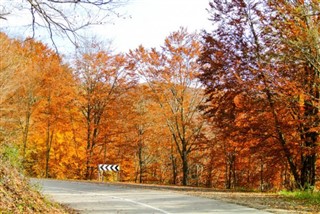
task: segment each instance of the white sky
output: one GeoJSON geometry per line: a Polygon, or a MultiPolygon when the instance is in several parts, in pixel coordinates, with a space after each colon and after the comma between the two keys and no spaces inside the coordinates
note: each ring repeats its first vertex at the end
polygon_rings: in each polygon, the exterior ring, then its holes
{"type": "Polygon", "coordinates": [[[199,31],[202,29],[210,29],[211,24],[208,18],[208,14],[206,10],[209,6],[208,5],[209,0],[131,0],[131,4],[124,8],[127,13],[132,18],[126,19],[120,19],[115,21],[114,25],[98,28],[99,34],[102,34],[109,38],[113,39],[113,46],[120,51],[126,51],[137,47],[141,44],[146,47],[157,47],[163,44],[164,40],[170,33],[178,30],[180,26],[185,27],[191,32],[195,30],[199,31]]]}
{"type": "MultiPolygon", "coordinates": [[[[101,41],[107,41],[112,40],[112,48],[119,52],[126,52],[130,49],[136,48],[141,44],[147,48],[154,47],[158,47],[164,43],[164,39],[172,32],[177,31],[181,26],[186,28],[191,32],[197,30],[199,33],[203,28],[210,31],[212,23],[208,20],[209,16],[206,10],[209,6],[209,0],[129,0],[129,4],[119,9],[119,12],[127,14],[125,18],[115,18],[111,23],[101,26],[94,26],[85,32],[86,36],[91,37],[97,34],[97,39],[101,41]]],[[[12,28],[1,28],[11,35],[28,36],[26,35],[27,30],[21,30],[24,28],[18,26],[27,20],[22,16],[19,17],[8,17],[8,21],[1,21],[0,26],[4,27],[5,25],[16,26],[12,28]],[[16,21],[20,18],[20,21],[16,21]]],[[[58,42],[58,48],[62,47],[66,48],[63,39],[58,42]]],[[[40,35],[38,39],[45,40],[40,35]]]]}

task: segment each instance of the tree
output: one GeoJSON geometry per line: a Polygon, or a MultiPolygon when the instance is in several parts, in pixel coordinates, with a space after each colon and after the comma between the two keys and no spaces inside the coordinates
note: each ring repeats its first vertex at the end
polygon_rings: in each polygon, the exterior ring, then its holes
{"type": "Polygon", "coordinates": [[[135,182],[143,183],[146,182],[164,182],[167,178],[167,168],[163,166],[168,165],[171,150],[166,149],[172,147],[171,134],[166,128],[165,121],[162,116],[158,114],[161,109],[156,101],[155,103],[153,92],[150,89],[147,84],[142,83],[134,87],[130,94],[127,95],[131,101],[127,100],[127,106],[130,102],[131,109],[124,123],[121,127],[127,127],[126,133],[128,141],[126,144],[126,153],[129,153],[129,148],[131,148],[133,155],[132,159],[135,159],[135,174],[134,178],[135,182]]]}
{"type": "Polygon", "coordinates": [[[128,65],[126,58],[122,54],[112,55],[106,51],[100,49],[96,51],[85,53],[77,60],[76,75],[78,79],[79,88],[78,90],[79,96],[78,105],[83,115],[83,123],[86,128],[86,168],[85,179],[91,179],[93,171],[92,160],[97,146],[103,142],[102,124],[106,122],[107,119],[106,114],[107,109],[111,107],[114,102],[120,95],[126,91],[126,88],[131,87],[132,79],[126,69],[128,65]]]}
{"type": "MultiPolygon", "coordinates": [[[[73,82],[71,72],[66,66],[62,64],[61,60],[57,54],[46,46],[31,39],[20,41],[7,38],[6,40],[2,40],[5,48],[9,45],[7,51],[8,56],[1,56],[0,59],[7,76],[10,77],[5,84],[8,88],[8,93],[1,93],[4,95],[1,104],[1,128],[6,134],[6,139],[16,147],[20,149],[21,159],[25,170],[32,175],[54,176],[49,166],[61,166],[61,164],[51,164],[50,158],[52,153],[56,155],[55,149],[60,147],[54,144],[59,143],[56,139],[58,135],[67,131],[62,124],[67,125],[65,110],[63,107],[69,107],[68,102],[71,100],[69,95],[73,89],[72,86],[73,82]]],[[[2,39],[6,38],[3,34],[2,39]]]]}
{"type": "Polygon", "coordinates": [[[165,43],[160,52],[155,49],[147,50],[141,46],[134,51],[129,52],[136,70],[148,85],[153,94],[155,100],[161,108],[161,115],[165,118],[166,124],[172,135],[173,140],[182,162],[183,179],[182,184],[187,186],[188,182],[189,164],[188,155],[197,148],[197,144],[202,128],[202,122],[197,119],[199,112],[198,108],[204,99],[200,85],[196,78],[198,66],[196,60],[201,46],[196,33],[189,34],[186,29],[182,28],[180,30],[171,34],[166,38],[165,43]]]}
{"type": "Polygon", "coordinates": [[[137,91],[136,96],[135,103],[133,104],[135,108],[133,113],[134,117],[133,128],[136,136],[134,137],[136,142],[136,146],[135,151],[137,159],[138,164],[135,181],[139,178],[139,183],[143,183],[144,179],[145,179],[148,165],[152,160],[152,155],[150,143],[150,139],[152,135],[150,128],[152,126],[150,117],[150,113],[148,114],[150,104],[150,100],[148,96],[146,88],[142,85],[137,87],[137,91]]]}
{"type": "Polygon", "coordinates": [[[320,61],[320,51],[319,42],[320,38],[319,34],[320,30],[319,22],[320,16],[320,6],[319,1],[293,1],[291,2],[283,1],[269,4],[272,10],[278,14],[273,19],[272,27],[279,34],[274,40],[281,45],[275,53],[280,65],[280,71],[283,76],[287,76],[290,81],[294,83],[293,85],[296,92],[295,96],[299,98],[294,101],[295,106],[291,108],[292,117],[297,121],[298,139],[301,151],[300,156],[300,162],[297,168],[297,172],[294,174],[296,182],[300,188],[308,188],[315,185],[316,173],[316,166],[319,136],[319,99],[320,93],[319,89],[320,61]]]}
{"type": "MultiPolygon", "coordinates": [[[[67,106],[71,99],[69,95],[73,82],[71,72],[62,62],[61,58],[53,51],[41,43],[28,38],[24,43],[24,58],[25,65],[23,71],[27,77],[20,81],[21,85],[15,92],[11,99],[14,108],[19,111],[19,115],[15,115],[18,119],[19,126],[22,134],[22,152],[26,169],[31,172],[35,161],[32,155],[37,156],[38,162],[42,163],[41,169],[45,177],[51,177],[50,163],[51,153],[55,154],[53,150],[57,136],[65,130],[62,128],[64,124],[67,124],[65,110],[61,107],[67,106]]],[[[40,170],[35,172],[41,174],[40,170]]]]}
{"type": "Polygon", "coordinates": [[[117,15],[115,9],[126,2],[122,0],[49,0],[24,0],[18,3],[16,1],[6,0],[1,3],[0,19],[7,20],[10,14],[22,13],[26,11],[29,12],[30,16],[32,32],[33,38],[37,31],[42,28],[46,29],[49,36],[55,48],[57,48],[55,44],[55,37],[59,35],[63,35],[71,42],[76,45],[77,45],[79,38],[78,32],[82,29],[89,26],[104,23],[105,20],[112,15],[117,15]]]}
{"type": "Polygon", "coordinates": [[[68,96],[70,88],[70,83],[72,83],[72,76],[70,70],[62,66],[61,60],[58,56],[53,53],[48,53],[44,50],[42,50],[41,53],[47,56],[41,61],[46,62],[40,65],[42,69],[42,75],[41,77],[39,95],[41,100],[40,101],[37,114],[38,123],[38,130],[46,137],[43,137],[45,144],[45,177],[49,177],[49,163],[52,151],[53,146],[56,141],[57,135],[62,132],[62,128],[66,123],[66,119],[65,108],[62,108],[62,106],[67,106],[71,99],[70,96],[68,96]]]}
{"type": "MultiPolygon", "coordinates": [[[[244,0],[225,2],[217,0],[210,3],[213,21],[217,27],[213,32],[204,34],[205,44],[200,60],[202,67],[201,80],[206,87],[210,102],[207,109],[208,115],[212,117],[229,138],[237,142],[245,142],[251,151],[257,152],[256,148],[262,149],[261,153],[269,154],[274,159],[281,155],[288,165],[291,173],[294,178],[296,187],[304,188],[310,185],[314,185],[317,135],[316,130],[318,126],[317,93],[317,75],[318,71],[314,65],[316,54],[311,58],[304,53],[317,53],[317,49],[308,46],[317,43],[313,31],[309,27],[314,25],[315,21],[309,21],[305,22],[304,18],[312,14],[311,19],[319,19],[314,2],[310,3],[280,1],[276,2],[244,0]],[[242,133],[243,138],[230,133],[242,133]],[[308,37],[304,32],[310,32],[308,37]],[[305,15],[299,15],[302,11],[305,15]],[[306,37],[311,41],[305,41],[306,37]]],[[[259,158],[264,159],[263,154],[257,154],[259,158]]]]}
{"type": "Polygon", "coordinates": [[[1,152],[5,146],[17,148],[15,144],[18,140],[19,142],[16,132],[15,120],[11,117],[12,113],[12,109],[10,103],[9,105],[8,100],[17,89],[20,85],[18,80],[16,77],[20,76],[20,70],[23,66],[19,63],[21,56],[21,44],[19,41],[10,39],[6,34],[0,32],[0,42],[1,46],[0,59],[0,113],[0,148],[1,152]]]}
{"type": "Polygon", "coordinates": [[[25,78],[17,79],[18,86],[7,101],[13,111],[17,112],[10,115],[15,119],[22,137],[22,154],[24,165],[25,163],[28,144],[28,140],[30,129],[32,125],[32,117],[37,105],[39,100],[38,93],[40,86],[40,73],[38,63],[43,61],[43,55],[38,51],[43,49],[39,48],[40,44],[32,40],[28,40],[21,43],[21,51],[16,53],[16,54],[20,56],[20,62],[16,64],[19,65],[19,76],[25,76],[25,78]]]}

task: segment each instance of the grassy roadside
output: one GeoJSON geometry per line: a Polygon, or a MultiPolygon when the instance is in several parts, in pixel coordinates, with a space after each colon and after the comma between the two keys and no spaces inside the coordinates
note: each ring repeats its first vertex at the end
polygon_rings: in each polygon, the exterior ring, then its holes
{"type": "Polygon", "coordinates": [[[313,206],[320,205],[320,193],[318,190],[317,192],[313,191],[281,191],[280,194],[287,198],[291,200],[300,200],[304,202],[306,204],[313,206]]]}
{"type": "Polygon", "coordinates": [[[202,197],[219,200],[232,203],[243,205],[261,210],[269,211],[269,212],[282,214],[283,213],[300,213],[307,214],[320,213],[319,193],[315,193],[312,195],[305,193],[290,192],[284,193],[285,192],[275,193],[267,193],[245,192],[207,192],[191,191],[185,192],[190,195],[202,197]]]}

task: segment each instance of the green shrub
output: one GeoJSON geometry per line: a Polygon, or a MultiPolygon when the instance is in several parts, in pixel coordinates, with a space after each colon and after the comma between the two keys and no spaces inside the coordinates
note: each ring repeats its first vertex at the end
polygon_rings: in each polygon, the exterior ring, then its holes
{"type": "Polygon", "coordinates": [[[19,149],[15,146],[10,144],[3,144],[5,145],[1,145],[0,152],[0,158],[4,161],[12,163],[10,164],[19,169],[23,168],[22,167],[22,164],[21,157],[19,153],[19,149]]]}

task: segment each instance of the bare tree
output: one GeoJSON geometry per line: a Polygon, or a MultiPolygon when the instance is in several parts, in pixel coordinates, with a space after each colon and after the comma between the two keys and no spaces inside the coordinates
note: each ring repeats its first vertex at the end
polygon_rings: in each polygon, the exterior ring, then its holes
{"type": "Polygon", "coordinates": [[[55,39],[56,36],[64,36],[72,43],[77,46],[77,43],[79,39],[79,30],[89,26],[103,24],[106,20],[110,20],[112,15],[119,16],[116,12],[117,8],[125,4],[129,0],[5,0],[0,2],[0,20],[8,20],[10,15],[17,13],[25,15],[25,11],[31,17],[30,21],[30,25],[32,29],[32,37],[34,37],[38,29],[46,29],[47,32],[55,48],[57,49],[55,39]]]}

